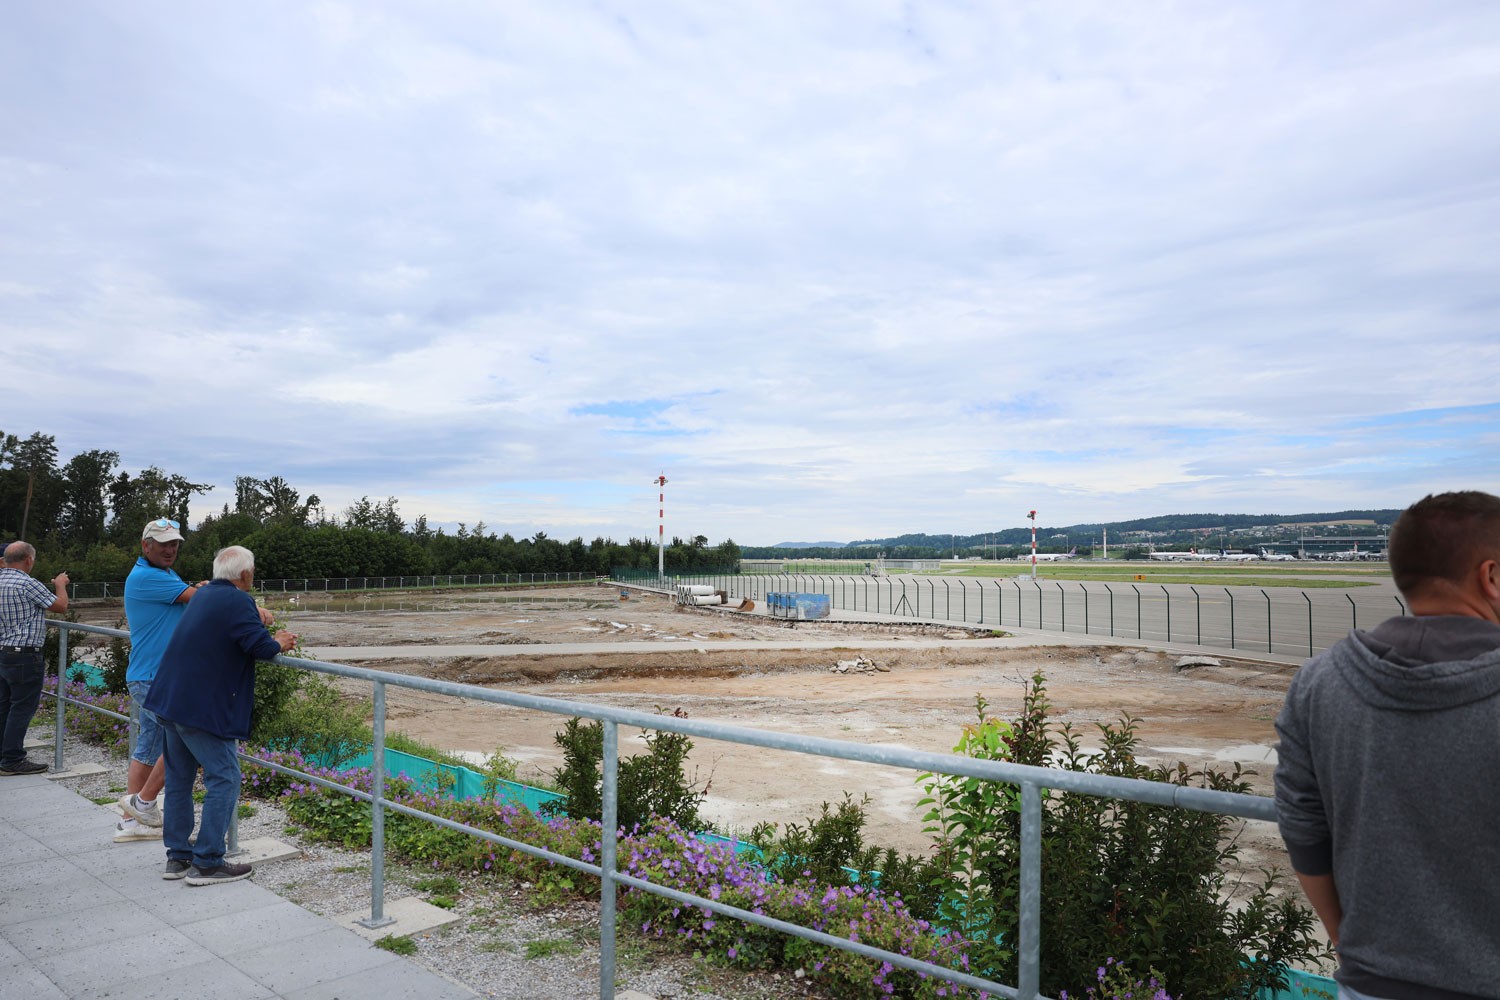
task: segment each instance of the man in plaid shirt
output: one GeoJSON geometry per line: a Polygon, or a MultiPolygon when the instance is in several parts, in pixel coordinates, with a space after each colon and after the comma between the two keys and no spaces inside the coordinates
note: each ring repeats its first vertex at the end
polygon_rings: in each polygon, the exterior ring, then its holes
{"type": "Polygon", "coordinates": [[[39,702],[44,674],[42,647],[45,637],[45,615],[49,612],[65,612],[68,605],[67,587],[70,580],[65,572],[53,578],[52,592],[29,575],[35,563],[35,548],[26,542],[16,541],[5,548],[0,573],[0,776],[23,775],[46,772],[46,765],[26,759],[24,748],[25,735],[39,702]]]}

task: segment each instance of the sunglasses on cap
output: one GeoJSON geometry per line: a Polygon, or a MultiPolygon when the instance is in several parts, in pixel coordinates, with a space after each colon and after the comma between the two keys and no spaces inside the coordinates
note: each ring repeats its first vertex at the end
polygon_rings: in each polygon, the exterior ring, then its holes
{"type": "Polygon", "coordinates": [[[180,530],[181,526],[178,521],[163,517],[157,519],[153,522],[153,526],[161,528],[171,528],[180,530]]]}

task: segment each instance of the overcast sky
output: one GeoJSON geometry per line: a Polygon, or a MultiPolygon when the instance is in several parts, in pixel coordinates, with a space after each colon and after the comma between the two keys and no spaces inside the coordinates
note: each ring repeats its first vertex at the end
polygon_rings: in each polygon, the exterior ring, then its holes
{"type": "Polygon", "coordinates": [[[1033,507],[1044,526],[1191,511],[1279,513],[1404,505],[1432,490],[1500,486],[1500,3],[840,3],[152,2],[13,0],[0,39],[0,430],[55,433],[63,459],[88,448],[116,449],[130,472],[151,464],[218,487],[193,507],[195,520],[231,498],[234,475],[281,476],[337,512],[361,495],[399,497],[401,513],[527,535],[655,537],[658,474],[667,475],[667,533],[752,544],[1017,527],[1033,507]]]}

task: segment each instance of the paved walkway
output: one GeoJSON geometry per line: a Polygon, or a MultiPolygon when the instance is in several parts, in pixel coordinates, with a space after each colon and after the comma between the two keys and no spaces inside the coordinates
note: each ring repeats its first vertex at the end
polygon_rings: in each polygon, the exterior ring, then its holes
{"type": "Polygon", "coordinates": [[[362,998],[444,1000],[475,997],[473,993],[295,905],[248,880],[222,886],[194,887],[159,877],[165,858],[159,843],[115,845],[100,837],[113,818],[108,810],[41,776],[0,776],[0,996],[44,1000],[72,998],[127,998],[131,1000],[358,1000],[362,998]]]}

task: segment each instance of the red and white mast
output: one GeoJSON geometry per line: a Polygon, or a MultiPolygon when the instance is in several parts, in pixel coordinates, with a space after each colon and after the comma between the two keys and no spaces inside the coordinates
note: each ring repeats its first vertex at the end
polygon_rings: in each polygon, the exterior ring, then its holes
{"type": "Polygon", "coordinates": [[[659,486],[659,521],[658,572],[659,582],[664,580],[664,487],[667,482],[665,475],[661,474],[658,478],[652,481],[659,486]]]}
{"type": "Polygon", "coordinates": [[[1028,516],[1031,521],[1031,575],[1034,581],[1037,573],[1037,552],[1036,529],[1036,510],[1030,510],[1028,516]]]}

